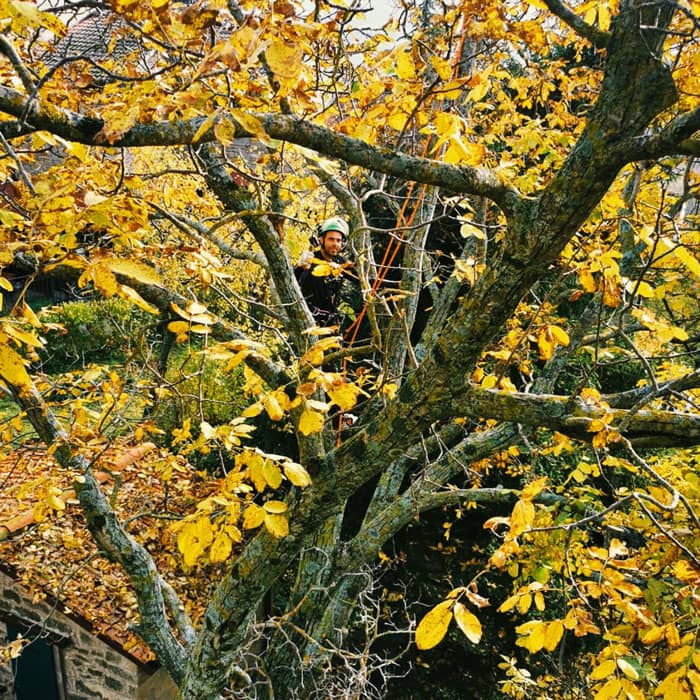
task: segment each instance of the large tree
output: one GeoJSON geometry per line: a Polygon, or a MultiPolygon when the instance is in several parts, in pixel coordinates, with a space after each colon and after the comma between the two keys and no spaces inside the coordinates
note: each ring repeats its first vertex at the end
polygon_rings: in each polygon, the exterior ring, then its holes
{"type": "MultiPolygon", "coordinates": [[[[48,3],[42,8],[14,0],[2,0],[0,134],[3,157],[2,266],[37,277],[59,275],[106,296],[121,295],[163,319],[164,342],[199,335],[220,362],[245,363],[252,404],[246,415],[263,412],[293,430],[295,461],[258,452],[241,419],[217,427],[190,415],[164,449],[219,449],[227,471],[219,501],[229,503],[227,519],[205,507],[180,525],[180,548],[189,568],[226,559],[226,572],[196,626],[191,627],[149,553],[115,516],[83,452],[87,440],[105,439],[104,420],[61,423],[29,365],[43,327],[19,293],[1,327],[0,376],[21,410],[64,466],[81,474],[75,485],[88,527],[104,553],[125,567],[138,597],[140,633],[187,699],[215,698],[224,691],[234,668],[270,685],[277,697],[310,695],[317,681],[328,695],[348,681],[334,661],[367,578],[356,575],[374,563],[383,545],[423,511],[472,502],[504,507],[503,517],[486,523],[503,536],[481,569],[511,573],[515,588],[502,610],[545,611],[544,592],[559,597],[559,614],[520,626],[520,645],[532,652],[556,649],[565,634],[601,636],[600,610],[620,624],[598,647],[597,678],[607,695],[652,693],[662,676],[641,672],[648,650],[689,650],[659,688],[670,697],[696,686],[690,643],[668,630],[687,614],[681,634],[695,622],[682,604],[699,578],[695,481],[647,449],[691,447],[700,443],[697,403],[697,248],[698,4],[666,1],[402,3],[386,28],[370,29],[361,8],[279,1],[265,9],[252,2],[48,3]],[[333,333],[319,336],[293,274],[293,261],[315,221],[338,212],[349,219],[357,283],[362,293],[360,346],[351,328],[342,345],[333,333]],[[623,539],[587,547],[587,531],[634,522],[648,542],[626,577],[607,562],[632,557],[623,539]],[[518,454],[531,467],[515,489],[482,488],[485,465],[494,455],[518,454]],[[257,285],[256,321],[199,303],[227,284],[240,296],[257,285]],[[641,587],[673,577],[676,618],[670,620],[642,598],[641,587]],[[294,564],[297,571],[280,611],[261,604],[294,564]],[[354,530],[342,529],[347,500],[368,484],[360,516],[352,511],[354,530]],[[256,492],[273,493],[284,473],[295,488],[264,503],[256,492]],[[579,449],[589,456],[559,461],[545,480],[552,455],[579,449]],[[633,369],[613,386],[602,381],[620,362],[633,369]],[[349,409],[360,419],[339,432],[332,424],[349,409]],[[265,652],[244,655],[263,629],[265,652]]],[[[472,642],[481,638],[480,623],[467,608],[486,602],[466,580],[432,611],[418,629],[419,647],[436,644],[453,616],[472,642]]],[[[511,665],[505,693],[527,691],[527,677],[511,665]]]]}

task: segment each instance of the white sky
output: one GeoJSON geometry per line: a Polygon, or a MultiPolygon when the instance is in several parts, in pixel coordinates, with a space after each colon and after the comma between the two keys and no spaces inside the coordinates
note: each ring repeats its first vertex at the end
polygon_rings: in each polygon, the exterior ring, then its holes
{"type": "Polygon", "coordinates": [[[381,27],[390,19],[392,12],[397,10],[395,3],[390,0],[363,0],[363,4],[366,3],[373,9],[367,13],[367,18],[371,26],[381,27]]]}

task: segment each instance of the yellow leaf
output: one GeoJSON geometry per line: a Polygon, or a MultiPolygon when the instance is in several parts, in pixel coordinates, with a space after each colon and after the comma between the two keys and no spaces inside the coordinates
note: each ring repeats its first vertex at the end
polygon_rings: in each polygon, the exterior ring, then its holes
{"type": "Polygon", "coordinates": [[[579,271],[579,278],[581,285],[586,292],[591,293],[596,292],[597,286],[594,276],[588,268],[584,268],[579,271]]]}
{"type": "Polygon", "coordinates": [[[530,609],[532,602],[532,596],[530,593],[526,593],[519,598],[518,605],[518,610],[520,614],[524,614],[530,609]]]}
{"type": "Polygon", "coordinates": [[[32,332],[28,332],[16,327],[7,324],[4,328],[7,335],[14,339],[18,345],[24,345],[35,348],[43,348],[44,342],[32,332]]]}
{"type": "Polygon", "coordinates": [[[268,531],[273,537],[278,538],[284,537],[288,535],[289,529],[287,518],[283,515],[277,514],[265,513],[264,520],[265,526],[268,531]]]}
{"type": "Polygon", "coordinates": [[[447,61],[433,54],[430,56],[429,61],[441,80],[449,80],[452,74],[452,65],[447,61]]]}
{"type": "Polygon", "coordinates": [[[134,289],[125,285],[119,284],[117,290],[119,296],[130,301],[143,310],[147,312],[155,315],[159,314],[159,309],[142,298],[140,294],[134,289]]]}
{"type": "Polygon", "coordinates": [[[311,365],[316,366],[323,364],[324,354],[323,349],[319,347],[313,346],[302,356],[301,361],[303,363],[307,363],[311,365]]]}
{"type": "Polygon", "coordinates": [[[670,623],[665,626],[665,637],[670,647],[674,648],[679,647],[681,643],[680,636],[678,629],[675,623],[670,623]]]}
{"type": "Polygon", "coordinates": [[[227,560],[231,553],[232,549],[232,542],[229,536],[220,530],[215,537],[210,547],[209,558],[212,563],[219,563],[227,560]]]}
{"type": "Polygon", "coordinates": [[[655,625],[652,626],[639,633],[639,641],[646,646],[650,646],[659,642],[664,638],[665,630],[663,627],[658,627],[655,625]]]}
{"type": "Polygon", "coordinates": [[[189,324],[184,321],[171,321],[167,327],[168,331],[176,335],[186,334],[189,329],[189,324]]]}
{"type": "Polygon", "coordinates": [[[303,54],[302,48],[296,44],[291,44],[282,39],[273,39],[265,53],[266,60],[269,67],[277,76],[287,79],[293,79],[297,77],[301,71],[303,54]]]}
{"type": "Polygon", "coordinates": [[[262,398],[261,402],[270,419],[273,421],[280,421],[284,416],[284,412],[281,407],[279,402],[275,396],[268,394],[262,398]]]}
{"type": "Polygon", "coordinates": [[[57,487],[50,487],[47,493],[47,503],[49,507],[54,510],[61,511],[65,510],[66,506],[65,502],[61,496],[61,490],[57,487]]]}
{"type": "Polygon", "coordinates": [[[493,374],[488,374],[482,379],[481,385],[483,388],[488,389],[496,387],[498,383],[498,377],[493,374]]]}
{"type": "Polygon", "coordinates": [[[692,697],[687,683],[685,679],[686,671],[686,667],[683,666],[670,674],[661,682],[654,692],[654,696],[659,696],[666,700],[691,700],[692,697]]]}
{"type": "Polygon", "coordinates": [[[689,655],[692,651],[692,647],[685,645],[680,647],[671,653],[666,657],[665,662],[667,666],[674,666],[679,664],[685,662],[689,655]]]}
{"type": "Polygon", "coordinates": [[[553,651],[557,646],[563,635],[564,628],[563,623],[559,620],[555,620],[548,623],[545,631],[544,648],[549,651],[553,651]]]}
{"type": "Polygon", "coordinates": [[[445,600],[440,603],[430,610],[423,618],[418,625],[415,634],[416,644],[419,650],[425,650],[433,648],[442,641],[448,629],[452,616],[452,607],[454,604],[454,600],[445,600]]]}
{"type": "Polygon", "coordinates": [[[673,251],[675,255],[695,276],[700,277],[700,263],[696,257],[686,248],[682,246],[676,246],[673,251]]]}
{"type": "Polygon", "coordinates": [[[264,463],[265,461],[261,455],[255,454],[248,459],[248,475],[256,490],[260,493],[267,487],[267,481],[264,474],[264,463]]]}
{"type": "Polygon", "coordinates": [[[477,274],[476,265],[476,261],[472,256],[464,260],[461,259],[455,260],[454,265],[453,275],[461,281],[466,282],[470,285],[473,286],[476,280],[477,274]]]}
{"type": "Polygon", "coordinates": [[[485,77],[478,73],[470,82],[471,87],[472,82],[476,83],[471,89],[467,95],[466,100],[473,102],[479,102],[486,94],[489,87],[489,82],[488,77],[485,77]]]}
{"type": "Polygon", "coordinates": [[[183,526],[178,535],[178,547],[183,556],[185,564],[193,567],[212,541],[213,537],[212,527],[208,518],[203,516],[194,521],[186,522],[183,526]]]}
{"type": "Polygon", "coordinates": [[[682,559],[677,561],[673,564],[673,572],[674,576],[684,583],[690,583],[695,584],[700,583],[700,572],[686,560],[682,559]]]}
{"type": "Polygon", "coordinates": [[[31,382],[30,377],[25,367],[23,359],[11,348],[5,344],[0,347],[0,377],[8,386],[17,387],[25,387],[29,386],[31,382]]]}
{"type": "Polygon", "coordinates": [[[59,18],[48,12],[39,11],[35,3],[22,0],[10,0],[3,9],[8,13],[13,21],[19,21],[20,26],[26,26],[34,28],[42,27],[51,31],[57,36],[61,37],[65,35],[67,31],[65,24],[59,18]]]}
{"type": "Polygon", "coordinates": [[[453,614],[458,626],[466,637],[474,644],[478,644],[482,636],[482,627],[480,622],[477,617],[466,608],[461,602],[456,602],[453,609],[453,614]]]}
{"type": "Polygon", "coordinates": [[[336,386],[328,389],[327,392],[330,398],[342,411],[346,411],[352,409],[355,405],[362,390],[356,385],[350,382],[343,382],[336,386]]]}
{"type": "Polygon", "coordinates": [[[549,360],[553,356],[555,345],[547,331],[547,328],[543,328],[538,335],[537,342],[540,358],[544,360],[549,360]]]}
{"type": "Polygon", "coordinates": [[[516,645],[523,647],[531,653],[535,653],[543,648],[546,640],[547,623],[540,621],[530,621],[516,627],[516,631],[520,636],[516,641],[516,645]]]}
{"type": "Polygon", "coordinates": [[[276,500],[270,500],[264,503],[263,507],[266,512],[272,514],[280,514],[286,512],[287,508],[287,504],[282,501],[276,500]]]}
{"type": "Polygon", "coordinates": [[[498,609],[498,612],[507,612],[515,608],[518,603],[520,596],[519,592],[518,594],[512,595],[501,604],[498,609]]]}
{"type": "Polygon", "coordinates": [[[332,263],[327,263],[321,262],[314,265],[310,273],[314,276],[321,277],[330,276],[334,274],[334,269],[332,263]]]}
{"type": "Polygon", "coordinates": [[[242,411],[241,414],[242,417],[253,417],[258,416],[262,412],[263,408],[262,402],[259,401],[252,404],[242,411]]]}
{"type": "Polygon", "coordinates": [[[530,528],[534,520],[535,514],[535,508],[532,502],[520,499],[515,505],[510,520],[510,532],[513,536],[517,536],[526,530],[530,528]]]}
{"type": "Polygon", "coordinates": [[[689,668],[687,672],[687,678],[691,686],[693,693],[696,698],[700,698],[700,674],[695,669],[689,668]]]}
{"type": "Polygon", "coordinates": [[[398,386],[394,383],[387,383],[382,386],[381,391],[383,395],[387,396],[390,400],[394,399],[398,389],[398,386]]]}
{"type": "Polygon", "coordinates": [[[152,284],[157,285],[161,283],[161,276],[151,267],[137,261],[114,258],[101,259],[101,263],[114,273],[122,275],[146,284],[152,284]]]}
{"type": "Polygon", "coordinates": [[[270,460],[265,460],[263,467],[263,473],[266,481],[273,490],[278,488],[282,482],[283,477],[279,466],[270,460]]]}
{"type": "Polygon", "coordinates": [[[653,298],[655,294],[653,287],[646,282],[643,281],[636,285],[636,293],[640,296],[646,298],[653,298]]]}
{"type": "Polygon", "coordinates": [[[593,681],[599,681],[615,673],[615,659],[607,659],[595,667],[591,672],[589,678],[593,681]]]}
{"type": "Polygon", "coordinates": [[[298,428],[301,433],[306,436],[319,432],[323,429],[324,423],[324,415],[318,412],[306,409],[302,413],[299,420],[298,428]]]}
{"type": "Polygon", "coordinates": [[[285,462],[283,465],[283,469],[286,476],[292,484],[298,487],[303,488],[308,486],[312,483],[311,478],[306,469],[300,464],[293,462],[285,462]]]}
{"type": "Polygon", "coordinates": [[[264,509],[252,503],[250,503],[244,512],[242,525],[244,529],[253,529],[259,527],[264,522],[266,513],[264,509]]]}
{"type": "Polygon", "coordinates": [[[490,529],[495,532],[499,531],[501,528],[501,526],[510,525],[510,518],[502,516],[495,516],[488,519],[484,522],[483,527],[485,529],[490,529]]]}
{"type": "Polygon", "coordinates": [[[638,672],[634,666],[630,662],[623,658],[617,658],[617,666],[622,672],[626,677],[632,680],[638,680],[640,676],[638,672]]]}
{"type": "Polygon", "coordinates": [[[219,111],[214,111],[207,117],[203,121],[200,125],[193,137],[192,142],[195,144],[211,129],[219,117],[219,111]]]}
{"type": "Polygon", "coordinates": [[[402,51],[398,54],[396,64],[396,72],[398,77],[402,80],[409,80],[414,78],[416,74],[415,66],[409,49],[405,51],[402,51]]]}
{"type": "Polygon", "coordinates": [[[635,685],[625,678],[624,677],[621,681],[622,688],[625,693],[626,700],[645,700],[645,694],[635,685]]]}
{"type": "Polygon", "coordinates": [[[522,491],[521,498],[526,501],[530,501],[536,497],[544,488],[547,481],[547,477],[541,477],[528,483],[522,491]]]}
{"type": "Polygon", "coordinates": [[[11,282],[7,279],[1,276],[0,277],[0,288],[4,289],[11,292],[13,291],[13,286],[11,282]]]}
{"type": "Polygon", "coordinates": [[[35,328],[39,328],[42,326],[41,322],[33,311],[30,306],[23,302],[21,310],[22,316],[35,328]]]}
{"type": "Polygon", "coordinates": [[[565,330],[556,325],[548,326],[548,328],[554,341],[559,345],[568,346],[571,340],[565,330]]]}
{"type": "Polygon", "coordinates": [[[487,240],[487,235],[484,230],[484,229],[480,227],[469,222],[466,221],[461,224],[460,229],[460,235],[465,238],[472,237],[476,238],[479,240],[487,240]]]}
{"type": "Polygon", "coordinates": [[[596,700],[609,700],[613,698],[617,698],[622,686],[621,681],[616,678],[611,678],[599,689],[598,689],[593,697],[596,700]]]}
{"type": "Polygon", "coordinates": [[[261,121],[255,117],[242,110],[236,109],[231,109],[231,115],[235,121],[239,124],[248,132],[262,141],[270,141],[269,137],[266,132],[261,121]]]}
{"type": "Polygon", "coordinates": [[[235,125],[229,118],[225,117],[216,121],[213,129],[216,140],[223,146],[231,146],[235,140],[236,130],[235,125]]]}

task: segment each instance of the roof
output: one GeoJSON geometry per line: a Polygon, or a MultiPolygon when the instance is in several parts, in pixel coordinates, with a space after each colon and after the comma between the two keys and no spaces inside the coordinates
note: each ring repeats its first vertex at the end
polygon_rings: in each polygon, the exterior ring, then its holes
{"type": "MultiPolygon", "coordinates": [[[[40,446],[21,449],[0,459],[0,532],[10,538],[0,542],[0,559],[3,569],[34,595],[58,603],[60,611],[85,624],[96,634],[142,663],[153,660],[153,655],[140,638],[127,627],[138,618],[136,602],[127,577],[119,565],[110,562],[100,555],[84,524],[84,519],[71,488],[71,475],[63,469],[40,446]]],[[[112,447],[100,458],[99,465],[113,468],[100,474],[107,496],[113,498],[115,511],[129,530],[150,550],[162,574],[181,596],[193,620],[202,614],[203,601],[207,601],[216,576],[183,571],[174,538],[168,527],[172,519],[192,509],[192,504],[205,496],[204,483],[186,462],[165,462],[156,448],[144,454],[127,446],[112,447]],[[128,463],[120,468],[119,459],[128,463]]]]}

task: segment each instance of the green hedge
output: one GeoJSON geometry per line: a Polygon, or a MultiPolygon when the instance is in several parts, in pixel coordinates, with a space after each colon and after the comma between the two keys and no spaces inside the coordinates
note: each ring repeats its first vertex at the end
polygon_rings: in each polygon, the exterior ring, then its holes
{"type": "Polygon", "coordinates": [[[123,362],[129,354],[136,339],[141,337],[149,324],[153,324],[154,318],[135,307],[131,302],[118,298],[70,302],[44,309],[41,313],[41,320],[48,324],[57,324],[61,328],[51,329],[46,333],[47,345],[40,353],[42,370],[48,373],[63,372],[81,368],[90,363],[123,362]]]}

